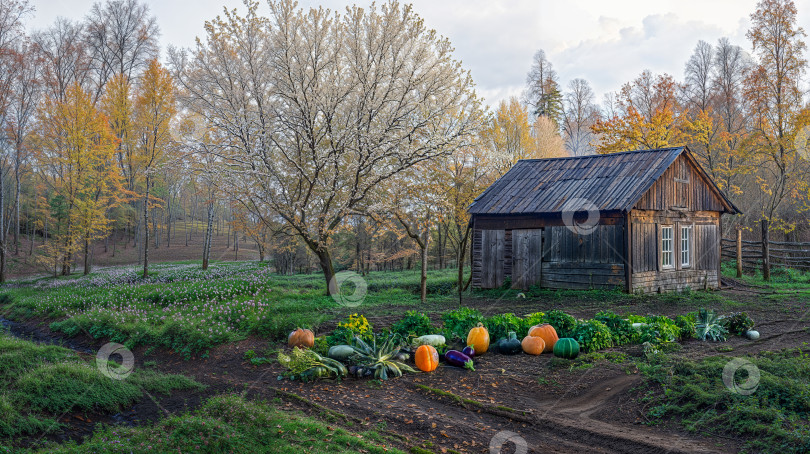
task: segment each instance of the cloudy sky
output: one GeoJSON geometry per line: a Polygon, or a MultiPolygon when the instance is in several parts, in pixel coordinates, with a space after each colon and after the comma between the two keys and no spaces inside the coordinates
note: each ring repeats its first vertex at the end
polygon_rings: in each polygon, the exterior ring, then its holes
{"type": "MultiPolygon", "coordinates": [[[[414,7],[428,25],[450,39],[456,49],[456,55],[472,73],[480,93],[490,105],[521,92],[535,50],[544,49],[559,75],[563,85],[578,77],[588,80],[600,98],[605,93],[613,91],[645,69],[670,73],[682,79],[683,66],[699,39],[713,43],[725,35],[749,51],[750,46],[745,37],[750,15],[755,10],[756,0],[616,0],[608,2],[599,0],[413,0],[414,7]]],[[[242,1],[222,0],[146,0],[157,17],[162,34],[161,45],[192,46],[195,38],[203,34],[203,22],[221,13],[223,6],[240,8],[242,1]]],[[[36,8],[35,16],[28,21],[31,29],[47,27],[58,16],[80,20],[87,12],[94,0],[30,0],[36,8]]],[[[303,6],[321,5],[341,10],[348,4],[368,5],[370,0],[300,0],[303,6]]],[[[797,0],[800,25],[810,30],[810,0],[797,0]]]]}

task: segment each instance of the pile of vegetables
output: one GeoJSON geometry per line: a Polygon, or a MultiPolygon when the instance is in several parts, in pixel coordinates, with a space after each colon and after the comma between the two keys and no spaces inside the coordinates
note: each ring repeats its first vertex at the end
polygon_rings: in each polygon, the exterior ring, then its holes
{"type": "Polygon", "coordinates": [[[289,356],[282,352],[278,352],[278,360],[281,365],[288,369],[287,377],[294,380],[299,379],[303,381],[309,381],[322,378],[341,379],[348,375],[348,369],[340,362],[330,358],[325,358],[311,350],[303,348],[294,347],[289,356]]]}
{"type": "Polygon", "coordinates": [[[433,372],[443,360],[447,365],[474,371],[474,358],[490,351],[507,355],[525,354],[537,356],[548,352],[560,358],[575,359],[582,350],[589,352],[631,343],[653,346],[693,337],[703,340],[724,341],[729,333],[757,340],[759,333],[753,330],[754,322],[743,312],[725,318],[705,309],[676,317],[627,315],[623,317],[610,311],[601,311],[591,320],[579,320],[559,310],[532,313],[522,318],[510,313],[484,318],[479,311],[468,308],[461,308],[443,313],[443,329],[439,335],[427,316],[415,311],[408,311],[403,318],[382,334],[375,334],[368,320],[362,315],[352,314],[328,337],[315,338],[312,331],[298,328],[289,335],[288,343],[292,350],[291,354],[278,353],[279,362],[290,371],[285,375],[293,379],[308,380],[322,378],[341,379],[349,375],[387,380],[407,372],[433,372]],[[411,353],[414,357],[415,369],[406,363],[411,353]],[[465,345],[464,349],[449,349],[448,345],[465,345]],[[320,353],[329,352],[323,356],[311,350],[314,344],[320,353]],[[527,333],[522,339],[518,337],[518,332],[527,333]]]}

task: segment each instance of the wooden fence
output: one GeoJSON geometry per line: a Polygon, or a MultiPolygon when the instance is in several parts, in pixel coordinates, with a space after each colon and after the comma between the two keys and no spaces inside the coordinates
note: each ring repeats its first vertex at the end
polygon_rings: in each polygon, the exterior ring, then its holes
{"type": "Polygon", "coordinates": [[[784,242],[770,241],[766,233],[761,241],[750,241],[742,240],[741,230],[737,230],[736,239],[723,238],[721,243],[722,247],[722,258],[737,260],[737,277],[742,276],[743,269],[751,270],[762,268],[766,281],[770,276],[770,267],[774,265],[806,271],[810,271],[810,242],[784,242]]]}

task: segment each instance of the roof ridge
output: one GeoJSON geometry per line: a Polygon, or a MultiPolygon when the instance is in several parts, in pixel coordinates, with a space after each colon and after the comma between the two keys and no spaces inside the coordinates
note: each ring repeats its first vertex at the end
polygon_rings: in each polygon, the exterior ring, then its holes
{"type": "Polygon", "coordinates": [[[516,162],[534,162],[541,161],[564,160],[577,160],[608,157],[625,154],[638,153],[654,153],[670,151],[682,149],[685,147],[683,146],[679,146],[677,147],[664,147],[653,149],[644,149],[628,150],[619,152],[605,153],[600,153],[588,155],[578,156],[553,157],[545,158],[539,158],[521,159],[516,162]]]}

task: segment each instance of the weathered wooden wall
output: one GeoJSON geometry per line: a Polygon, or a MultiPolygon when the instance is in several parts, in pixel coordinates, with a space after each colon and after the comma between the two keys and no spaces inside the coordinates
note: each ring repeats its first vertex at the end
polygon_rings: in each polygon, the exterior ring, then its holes
{"type": "Polygon", "coordinates": [[[473,285],[477,288],[497,288],[504,284],[506,276],[511,278],[513,288],[525,289],[533,285],[539,285],[546,288],[616,288],[624,285],[624,249],[622,225],[597,225],[589,232],[577,233],[565,226],[551,226],[540,229],[493,230],[476,228],[473,233],[473,285]]]}
{"type": "Polygon", "coordinates": [[[526,289],[534,285],[540,284],[541,275],[542,237],[543,229],[519,229],[517,230],[512,230],[513,258],[512,275],[512,288],[526,289]]]}
{"type": "Polygon", "coordinates": [[[713,211],[720,212],[724,210],[722,202],[713,189],[704,179],[700,177],[699,172],[684,155],[680,155],[655,183],[646,191],[635,205],[635,209],[664,211],[676,207],[688,211],[713,211]]]}
{"type": "Polygon", "coordinates": [[[719,213],[707,211],[694,212],[678,211],[657,211],[636,210],[632,211],[632,266],[632,290],[642,292],[682,291],[687,288],[694,289],[717,288],[719,284],[719,252],[720,224],[719,213]],[[673,227],[673,253],[674,267],[670,269],[663,269],[660,256],[661,226],[666,225],[673,227]],[[680,253],[681,227],[691,227],[692,241],[690,265],[685,267],[681,265],[680,253]]]}

